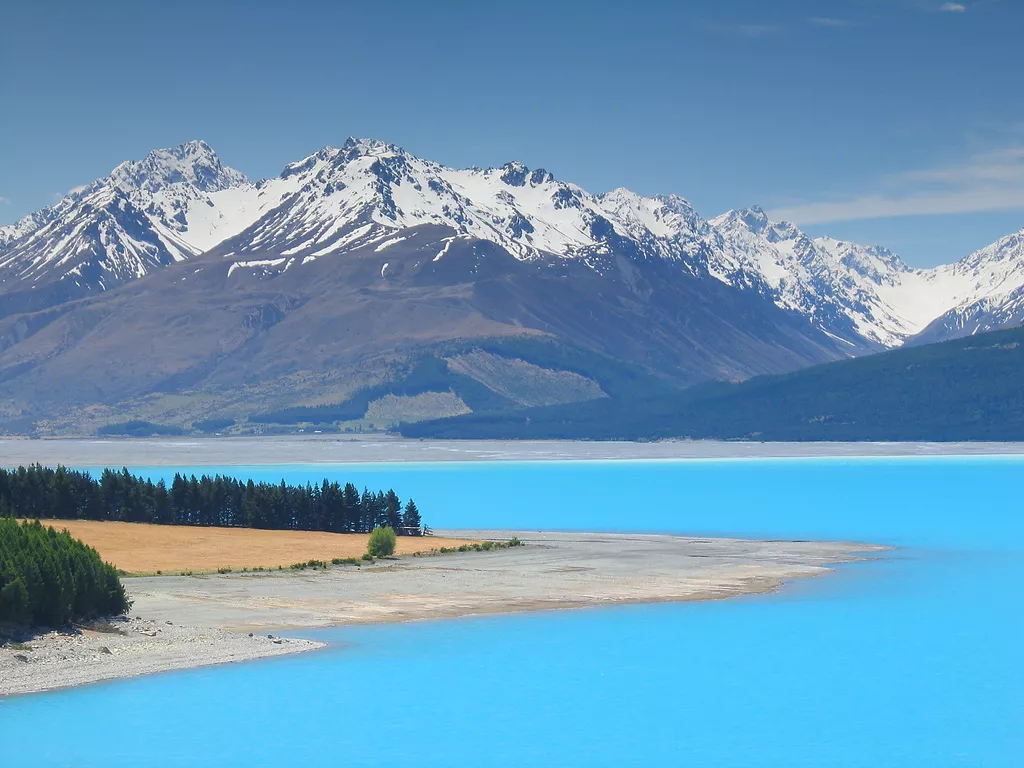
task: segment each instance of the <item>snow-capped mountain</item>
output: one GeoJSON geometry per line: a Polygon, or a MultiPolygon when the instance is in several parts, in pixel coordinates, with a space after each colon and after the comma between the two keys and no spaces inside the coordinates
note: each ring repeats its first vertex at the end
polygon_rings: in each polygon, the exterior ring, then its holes
{"type": "Polygon", "coordinates": [[[1021,234],[1012,235],[954,265],[915,271],[887,249],[807,236],[790,222],[771,222],[761,208],[730,211],[707,222],[684,199],[675,195],[644,197],[622,188],[596,196],[541,169],[513,161],[498,168],[454,169],[416,157],[389,143],[351,138],[340,147],[327,147],[286,167],[278,177],[251,184],[243,174],[223,165],[211,148],[200,140],[152,152],[140,161],[122,163],[106,177],[11,226],[0,228],[0,291],[7,296],[5,315],[112,288],[175,262],[209,252],[230,260],[229,277],[239,269],[270,276],[369,247],[381,254],[383,275],[387,250],[422,235],[416,228],[432,224],[444,232],[436,244],[425,244],[434,262],[443,260],[456,240],[491,242],[519,260],[554,266],[572,260],[602,275],[619,275],[624,263],[665,263],[687,278],[714,279],[737,290],[765,298],[829,336],[849,354],[899,345],[928,328],[928,338],[941,338],[1016,322],[1024,276],[1021,234]]]}
{"type": "Polygon", "coordinates": [[[916,295],[926,294],[929,298],[928,310],[920,312],[920,318],[928,318],[927,325],[914,340],[919,343],[958,337],[1009,326],[1020,325],[1024,320],[1024,227],[1018,232],[1008,235],[952,265],[942,266],[922,273],[924,287],[917,286],[916,295]],[[929,317],[935,306],[950,307],[934,318],[929,317]]]}
{"type": "Polygon", "coordinates": [[[598,196],[556,179],[545,168],[531,169],[515,161],[496,168],[453,169],[416,157],[395,146],[379,141],[350,139],[340,148],[329,147],[285,168],[280,177],[263,181],[249,189],[246,211],[252,224],[224,242],[218,250],[244,261],[267,255],[282,257],[285,268],[376,242],[382,251],[396,242],[394,232],[429,224],[450,228],[454,237],[491,241],[522,261],[551,257],[580,260],[599,271],[607,267],[607,256],[624,249],[641,258],[670,258],[689,263],[704,249],[711,230],[686,201],[678,197],[642,198],[624,189],[598,196]]]}
{"type": "Polygon", "coordinates": [[[762,209],[755,207],[726,213],[711,220],[711,225],[725,238],[720,261],[709,266],[713,275],[733,285],[760,290],[782,308],[802,314],[815,326],[850,343],[859,339],[887,347],[899,344],[910,332],[878,295],[874,287],[907,269],[897,256],[885,250],[825,239],[814,241],[790,222],[771,222],[762,209]]]}
{"type": "Polygon", "coordinates": [[[912,269],[891,251],[877,246],[866,246],[825,237],[811,239],[790,222],[771,222],[760,208],[728,212],[712,220],[712,225],[725,239],[723,267],[710,266],[712,274],[736,286],[748,287],[751,272],[763,281],[761,289],[781,307],[802,313],[824,331],[850,340],[858,336],[886,347],[898,346],[919,334],[922,340],[936,341],[1020,323],[1024,288],[1024,231],[1008,236],[954,264],[928,269],[912,269]]]}
{"type": "Polygon", "coordinates": [[[147,274],[157,268],[194,256],[220,241],[221,211],[234,209],[231,190],[250,186],[244,175],[223,165],[211,148],[202,141],[193,141],[171,149],[153,151],[141,161],[121,163],[107,176],[63,197],[56,205],[41,210],[0,231],[0,288],[9,291],[29,286],[60,285],[59,298],[73,298],[77,293],[103,290],[147,274]]]}
{"type": "Polygon", "coordinates": [[[491,241],[522,261],[543,258],[578,259],[601,271],[614,251],[624,251],[637,258],[675,259],[690,272],[704,260],[714,233],[685,200],[675,196],[644,198],[622,189],[598,196],[515,161],[498,168],[456,170],[417,157],[381,141],[349,139],[341,148],[327,147],[285,168],[280,176],[252,184],[240,173],[224,166],[205,142],[194,142],[150,153],[143,161],[122,163],[107,177],[0,232],[0,283],[8,292],[29,283],[54,282],[83,291],[104,290],[163,266],[215,248],[243,265],[258,261],[287,268],[376,241],[383,250],[395,231],[427,224],[449,227],[454,237],[491,241]]]}

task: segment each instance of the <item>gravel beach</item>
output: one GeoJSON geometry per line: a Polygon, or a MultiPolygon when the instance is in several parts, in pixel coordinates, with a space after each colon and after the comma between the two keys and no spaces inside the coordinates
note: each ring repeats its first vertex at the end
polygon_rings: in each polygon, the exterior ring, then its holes
{"type": "Polygon", "coordinates": [[[270,637],[266,633],[250,635],[217,629],[174,625],[170,622],[127,617],[113,620],[105,631],[82,629],[70,634],[66,632],[48,632],[9,647],[0,648],[0,697],[74,686],[106,680],[294,653],[322,647],[322,643],[307,640],[270,637]]]}
{"type": "Polygon", "coordinates": [[[512,531],[447,531],[438,534],[475,540],[506,540],[514,536],[525,543],[520,547],[480,552],[383,560],[366,567],[340,566],[314,571],[134,578],[124,580],[133,602],[132,619],[112,623],[119,633],[85,631],[72,635],[49,633],[27,641],[25,646],[0,648],[0,696],[53,689],[108,679],[313,650],[321,644],[305,640],[266,637],[286,629],[292,635],[304,628],[442,618],[521,611],[606,606],[624,603],[708,600],[774,591],[787,580],[827,574],[834,565],[871,556],[885,548],[866,544],[740,540],[657,535],[560,533],[512,531]]]}

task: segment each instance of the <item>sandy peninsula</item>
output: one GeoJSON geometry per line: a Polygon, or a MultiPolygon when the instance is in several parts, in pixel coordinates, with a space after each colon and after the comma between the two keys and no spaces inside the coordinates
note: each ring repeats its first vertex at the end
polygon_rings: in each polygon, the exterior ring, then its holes
{"type": "Polygon", "coordinates": [[[276,637],[284,630],[293,638],[305,628],[443,618],[549,609],[580,608],[642,602],[713,600],[774,591],[787,580],[827,574],[834,565],[868,557],[884,548],[866,544],[698,538],[658,535],[461,531],[442,533],[451,538],[502,540],[516,536],[525,543],[523,547],[452,555],[406,557],[365,567],[339,566],[326,570],[129,578],[124,581],[134,603],[131,620],[112,623],[116,633],[87,630],[72,636],[51,633],[0,650],[0,696],[46,690],[97,681],[310,650],[321,645],[311,641],[276,637]]]}

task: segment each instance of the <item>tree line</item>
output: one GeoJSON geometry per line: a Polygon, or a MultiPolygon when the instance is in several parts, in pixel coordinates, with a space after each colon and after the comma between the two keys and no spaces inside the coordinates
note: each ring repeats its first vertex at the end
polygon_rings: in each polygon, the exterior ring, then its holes
{"type": "Polygon", "coordinates": [[[60,466],[53,468],[36,465],[9,470],[0,468],[0,517],[97,520],[162,524],[360,533],[387,526],[400,535],[420,535],[424,532],[420,513],[412,498],[404,506],[394,490],[372,492],[366,488],[360,493],[352,483],[341,484],[324,479],[321,484],[289,485],[283,479],[279,484],[247,481],[220,475],[199,477],[176,474],[171,484],[132,475],[126,468],[119,471],[105,469],[97,480],[90,474],[60,466]]]}
{"type": "Polygon", "coordinates": [[[114,567],[102,561],[96,550],[73,538],[66,532],[59,532],[36,521],[19,523],[9,518],[0,520],[0,625],[7,623],[55,627],[86,618],[123,614],[129,609],[130,603],[114,567]]]}

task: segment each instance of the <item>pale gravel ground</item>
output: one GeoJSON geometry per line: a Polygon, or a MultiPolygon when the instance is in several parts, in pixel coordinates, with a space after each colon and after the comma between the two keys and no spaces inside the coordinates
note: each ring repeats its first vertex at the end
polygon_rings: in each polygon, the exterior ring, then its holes
{"type": "Polygon", "coordinates": [[[268,638],[266,633],[252,636],[218,629],[181,626],[146,619],[127,618],[111,622],[125,634],[84,630],[77,634],[50,632],[25,642],[30,649],[0,647],[0,696],[29,693],[139,675],[295,653],[321,647],[322,643],[301,639],[268,638]]]}
{"type": "Polygon", "coordinates": [[[649,443],[571,441],[455,441],[409,440],[383,435],[298,435],[277,437],[105,439],[95,438],[33,440],[18,438],[0,438],[0,466],[15,466],[34,462],[78,466],[164,465],[211,466],[368,462],[545,460],[650,460],[801,457],[1024,455],[1024,443],[769,443],[697,441],[664,441],[649,443]]]}
{"type": "Polygon", "coordinates": [[[390,622],[560,608],[578,608],[642,602],[711,600],[775,590],[786,580],[827,574],[833,565],[867,557],[885,548],[864,544],[693,538],[660,535],[460,531],[445,535],[500,540],[515,535],[526,543],[522,548],[429,557],[409,557],[362,568],[342,566],[320,571],[124,579],[134,605],[131,613],[146,620],[125,623],[126,636],[90,633],[70,637],[50,634],[31,641],[33,652],[0,649],[0,695],[37,691],[109,679],[308,650],[320,644],[302,640],[272,641],[265,634],[311,627],[390,622]]]}

